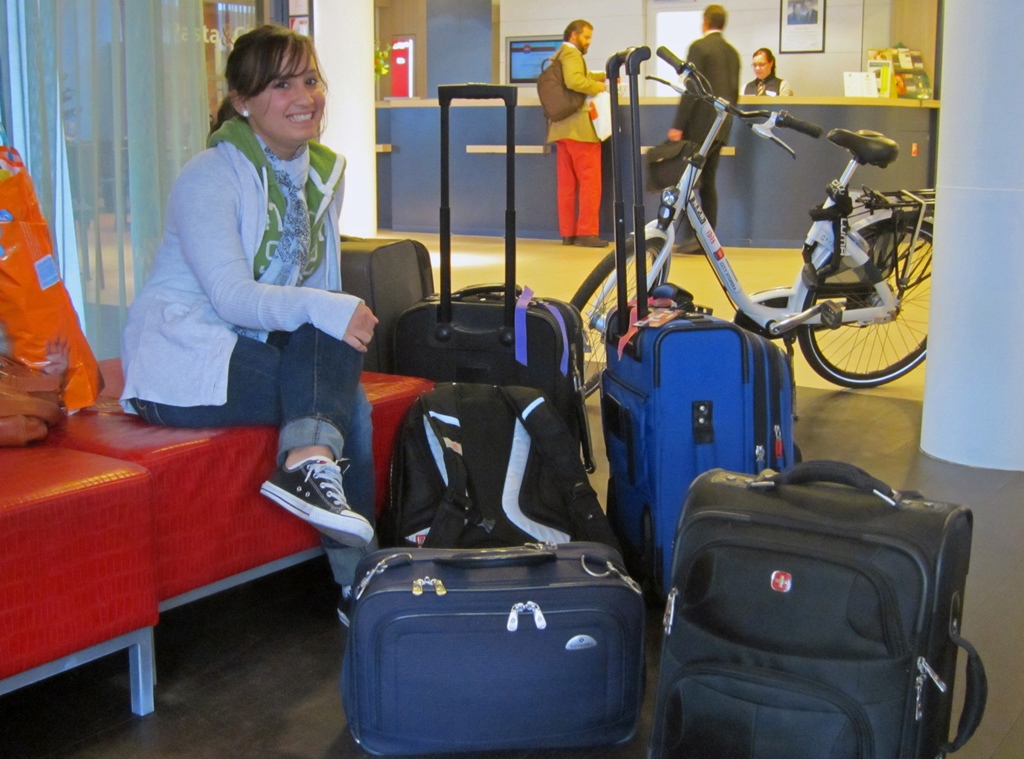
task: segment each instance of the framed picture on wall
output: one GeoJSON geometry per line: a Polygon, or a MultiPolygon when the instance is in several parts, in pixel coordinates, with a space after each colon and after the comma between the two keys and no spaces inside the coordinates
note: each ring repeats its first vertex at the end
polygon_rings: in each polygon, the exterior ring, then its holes
{"type": "Polygon", "coordinates": [[[826,0],[780,0],[780,53],[819,53],[824,51],[826,0]]]}
{"type": "Polygon", "coordinates": [[[312,36],[313,32],[312,11],[310,0],[289,0],[288,5],[288,23],[289,27],[300,34],[307,36],[312,36]]]}

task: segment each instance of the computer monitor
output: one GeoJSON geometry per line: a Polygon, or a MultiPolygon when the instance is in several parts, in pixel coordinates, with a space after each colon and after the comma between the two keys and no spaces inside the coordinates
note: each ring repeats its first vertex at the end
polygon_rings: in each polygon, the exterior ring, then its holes
{"type": "Polygon", "coordinates": [[[563,42],[561,35],[548,35],[546,36],[507,37],[507,51],[508,83],[513,84],[528,84],[535,83],[542,69],[544,61],[552,57],[563,42]]]}

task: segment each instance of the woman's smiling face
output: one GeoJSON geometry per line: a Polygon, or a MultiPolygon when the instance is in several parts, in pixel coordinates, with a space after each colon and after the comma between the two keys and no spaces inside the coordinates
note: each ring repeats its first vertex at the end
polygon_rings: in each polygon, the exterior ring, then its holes
{"type": "Polygon", "coordinates": [[[261,93],[236,103],[236,110],[249,110],[248,123],[253,130],[278,157],[286,160],[292,158],[305,142],[319,137],[325,104],[325,95],[320,76],[314,64],[304,57],[300,66],[283,66],[284,73],[277,77],[261,93]]]}

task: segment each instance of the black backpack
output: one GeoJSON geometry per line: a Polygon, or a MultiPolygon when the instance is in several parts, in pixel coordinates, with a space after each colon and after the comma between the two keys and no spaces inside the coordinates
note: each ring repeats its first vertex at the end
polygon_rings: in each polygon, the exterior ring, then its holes
{"type": "Polygon", "coordinates": [[[393,466],[391,507],[385,525],[385,540],[393,545],[447,548],[470,548],[512,546],[535,542],[596,541],[621,550],[580,459],[577,441],[544,394],[532,388],[466,383],[442,383],[421,396],[408,412],[400,433],[393,466]]]}
{"type": "Polygon", "coordinates": [[[551,58],[546,63],[537,79],[537,89],[540,102],[546,118],[550,121],[560,121],[570,116],[581,109],[586,99],[586,95],[567,88],[564,82],[562,63],[556,58],[551,58]]]}

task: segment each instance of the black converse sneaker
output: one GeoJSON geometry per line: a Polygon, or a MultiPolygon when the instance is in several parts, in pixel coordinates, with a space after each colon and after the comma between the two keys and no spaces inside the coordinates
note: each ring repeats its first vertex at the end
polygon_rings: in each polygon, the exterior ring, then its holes
{"type": "Polygon", "coordinates": [[[342,487],[340,468],[337,463],[321,456],[314,456],[301,461],[292,469],[283,466],[261,486],[261,492],[292,513],[306,521],[321,532],[346,546],[361,547],[368,544],[374,533],[372,525],[362,516],[349,508],[342,487]]]}

